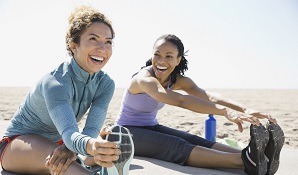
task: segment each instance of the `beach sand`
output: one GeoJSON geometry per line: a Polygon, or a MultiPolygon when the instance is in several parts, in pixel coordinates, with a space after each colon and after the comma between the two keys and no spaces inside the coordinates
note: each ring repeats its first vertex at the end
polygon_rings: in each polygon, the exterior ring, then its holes
{"type": "MultiPolygon", "coordinates": [[[[250,108],[269,113],[278,120],[279,125],[283,128],[285,135],[285,142],[284,147],[289,154],[291,154],[289,150],[294,150],[296,156],[298,152],[298,120],[295,119],[298,118],[298,90],[250,90],[228,89],[211,89],[210,91],[219,93],[233,100],[241,103],[250,108]]],[[[166,105],[158,114],[159,123],[171,127],[185,131],[194,134],[204,136],[204,122],[207,117],[207,114],[200,114],[176,107],[166,105]]],[[[13,114],[16,110],[29,90],[27,87],[0,87],[0,124],[6,126],[13,114]]],[[[237,129],[237,126],[231,123],[224,116],[215,116],[217,121],[217,139],[227,138],[231,139],[247,144],[249,140],[249,123],[244,123],[244,130],[241,134],[237,129]]],[[[119,110],[124,89],[120,88],[117,88],[114,95],[108,110],[107,117],[105,125],[109,126],[113,124],[119,110]]],[[[151,161],[150,159],[136,158],[133,163],[135,163],[135,169],[140,166],[138,163],[144,163],[145,160],[150,166],[149,167],[154,168],[158,162],[151,161]]],[[[167,162],[160,162],[163,166],[164,172],[166,171],[167,162]]],[[[84,123],[83,119],[78,126],[83,127],[84,123]]],[[[0,135],[2,135],[4,131],[4,127],[1,127],[0,135]]],[[[266,124],[266,120],[262,120],[262,124],[266,124]]],[[[216,174],[212,170],[210,174],[216,174]]],[[[292,155],[284,155],[284,157],[290,156],[292,155]]],[[[140,173],[142,171],[134,171],[140,173]]]]}
{"type": "MultiPolygon", "coordinates": [[[[285,143],[284,147],[289,148],[298,148],[298,90],[241,90],[229,89],[225,90],[219,89],[221,90],[210,90],[210,91],[219,93],[250,108],[269,113],[277,119],[279,124],[283,129],[285,133],[285,143]]],[[[200,114],[177,107],[167,105],[159,111],[158,116],[159,123],[171,127],[192,133],[193,134],[204,136],[204,123],[207,117],[207,114],[200,114]]],[[[0,87],[0,120],[10,120],[10,119],[22,101],[29,89],[25,87],[15,87],[11,88],[7,87],[0,87]]],[[[227,138],[236,140],[244,143],[248,143],[249,135],[249,123],[244,123],[244,130],[241,134],[237,129],[237,126],[228,121],[224,116],[215,116],[217,121],[217,138],[227,138]]],[[[109,107],[105,124],[109,126],[113,124],[119,110],[124,89],[118,87],[115,92],[109,107]]],[[[85,120],[80,121],[80,127],[83,127],[85,120]]],[[[265,124],[267,122],[263,119],[261,123],[265,124]]]]}

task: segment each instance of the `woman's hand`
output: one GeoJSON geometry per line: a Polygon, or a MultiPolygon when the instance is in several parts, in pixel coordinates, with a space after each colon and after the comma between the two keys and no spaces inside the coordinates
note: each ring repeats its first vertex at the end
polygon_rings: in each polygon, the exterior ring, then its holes
{"type": "Polygon", "coordinates": [[[115,143],[104,140],[102,138],[99,138],[95,139],[91,139],[88,141],[88,145],[91,147],[87,146],[87,151],[89,154],[93,156],[94,162],[98,165],[105,167],[111,167],[115,164],[112,162],[118,160],[119,156],[121,153],[122,152],[118,149],[119,147],[120,146],[115,143]]]}
{"type": "Polygon", "coordinates": [[[60,171],[65,171],[69,166],[72,162],[76,160],[77,156],[74,152],[70,151],[65,145],[60,145],[62,146],[57,147],[52,154],[53,155],[49,155],[46,160],[46,164],[45,164],[50,170],[51,174],[58,175],[62,172],[60,171]]]}
{"type": "Polygon", "coordinates": [[[225,116],[228,120],[232,122],[237,124],[238,125],[238,129],[241,133],[243,130],[242,123],[243,125],[244,121],[246,121],[252,124],[260,126],[260,122],[258,118],[254,116],[246,114],[227,108],[225,116]]]}
{"type": "Polygon", "coordinates": [[[251,109],[246,109],[245,112],[245,114],[251,115],[258,118],[259,119],[265,119],[265,118],[274,123],[275,124],[277,124],[277,122],[275,118],[274,118],[269,114],[261,112],[251,109]]]}

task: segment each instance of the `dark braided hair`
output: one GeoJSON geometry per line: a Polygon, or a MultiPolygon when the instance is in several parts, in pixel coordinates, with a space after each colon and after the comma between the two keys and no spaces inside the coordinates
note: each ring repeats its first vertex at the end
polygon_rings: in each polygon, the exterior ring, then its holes
{"type": "MultiPolygon", "coordinates": [[[[164,40],[170,42],[176,46],[178,50],[178,57],[182,56],[181,57],[181,60],[179,64],[175,67],[174,71],[170,74],[171,81],[171,85],[170,86],[174,84],[176,82],[178,74],[183,75],[186,70],[188,70],[188,65],[187,67],[188,62],[185,57],[186,56],[184,50],[184,46],[181,40],[176,36],[172,34],[166,34],[161,36],[155,41],[154,46],[160,40],[164,40]]],[[[143,68],[152,65],[152,61],[151,58],[146,62],[146,66],[142,67],[143,68]]]]}

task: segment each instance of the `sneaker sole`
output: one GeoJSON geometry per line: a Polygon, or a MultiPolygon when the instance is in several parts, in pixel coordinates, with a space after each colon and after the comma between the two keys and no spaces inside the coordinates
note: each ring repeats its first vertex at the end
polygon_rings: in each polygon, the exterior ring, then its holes
{"type": "Polygon", "coordinates": [[[256,167],[257,175],[265,175],[267,171],[267,163],[264,152],[267,144],[269,140],[269,136],[268,132],[264,126],[263,125],[259,126],[253,125],[252,126],[250,129],[252,139],[255,140],[255,143],[257,147],[257,159],[259,163],[256,163],[256,167]]]}
{"type": "Polygon", "coordinates": [[[128,175],[129,173],[129,167],[134,155],[134,146],[132,138],[130,133],[128,129],[124,127],[120,126],[115,126],[110,130],[112,130],[112,134],[107,135],[106,140],[117,143],[120,147],[119,148],[121,151],[121,155],[119,155],[119,159],[116,161],[114,161],[114,166],[109,168],[107,168],[108,175],[128,175]]]}
{"type": "Polygon", "coordinates": [[[284,133],[280,126],[278,125],[273,124],[269,124],[268,129],[269,135],[273,142],[273,148],[274,152],[273,152],[271,157],[270,155],[268,166],[268,170],[267,175],[272,175],[276,173],[278,169],[279,165],[279,161],[280,153],[284,143],[285,138],[284,137],[284,133]]]}

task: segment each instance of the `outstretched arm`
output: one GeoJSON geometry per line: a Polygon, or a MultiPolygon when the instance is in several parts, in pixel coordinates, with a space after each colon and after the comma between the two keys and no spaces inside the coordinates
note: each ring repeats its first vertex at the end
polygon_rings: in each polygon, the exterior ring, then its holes
{"type": "Polygon", "coordinates": [[[272,122],[276,124],[276,120],[270,116],[270,114],[265,113],[261,112],[248,108],[242,104],[225,97],[218,93],[210,92],[205,91],[205,90],[198,87],[190,78],[186,77],[183,77],[179,79],[180,90],[181,89],[187,93],[194,96],[205,99],[213,103],[221,105],[240,112],[244,113],[248,115],[251,115],[259,119],[263,119],[266,118],[272,122]]]}
{"type": "MultiPolygon", "coordinates": [[[[131,93],[139,93],[143,92],[146,93],[153,98],[158,101],[171,105],[187,109],[195,112],[207,114],[211,113],[217,115],[225,116],[228,120],[237,124],[239,131],[243,130],[242,126],[243,120],[257,125],[260,123],[258,119],[235,111],[227,107],[214,103],[207,99],[197,97],[193,95],[183,94],[164,88],[159,82],[156,78],[149,76],[143,76],[139,75],[133,78],[133,81],[129,89],[131,93]]],[[[176,85],[176,89],[178,89],[177,87],[176,85]]]]}

